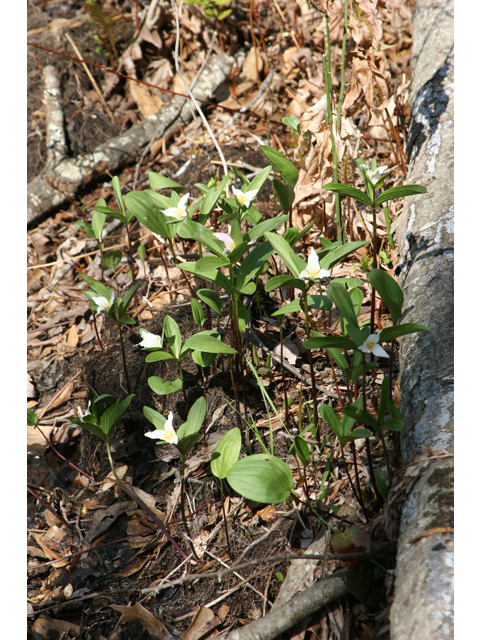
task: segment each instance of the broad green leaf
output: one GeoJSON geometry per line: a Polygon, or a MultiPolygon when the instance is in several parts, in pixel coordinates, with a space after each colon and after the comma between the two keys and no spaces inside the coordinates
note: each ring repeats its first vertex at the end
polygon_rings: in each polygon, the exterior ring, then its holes
{"type": "Polygon", "coordinates": [[[212,270],[224,267],[228,267],[230,264],[229,260],[224,256],[208,256],[201,258],[196,261],[197,269],[200,271],[212,271],[212,270]]]}
{"type": "MultiPolygon", "coordinates": [[[[92,215],[92,223],[91,227],[94,233],[95,238],[101,243],[103,229],[105,222],[106,218],[106,214],[101,212],[94,208],[92,215]]],[[[104,199],[100,198],[97,203],[98,205],[103,206],[106,204],[104,199]]]]}
{"type": "Polygon", "coordinates": [[[119,250],[110,250],[112,251],[107,251],[102,255],[101,260],[101,264],[102,268],[107,269],[115,269],[122,259],[123,253],[119,250]]]}
{"type": "MultiPolygon", "coordinates": [[[[169,197],[148,189],[136,193],[144,194],[145,198],[145,202],[153,206],[156,213],[159,209],[162,213],[166,209],[175,206],[172,201],[172,198],[169,197]]],[[[177,204],[179,198],[177,193],[177,204]]],[[[166,222],[166,216],[165,219],[165,224],[166,222]]]]}
{"type": "Polygon", "coordinates": [[[166,422],[166,418],[158,412],[150,407],[144,406],[143,408],[143,412],[146,418],[154,425],[156,429],[164,430],[164,426],[166,422]]]}
{"type": "Polygon", "coordinates": [[[176,360],[177,358],[173,355],[168,352],[161,350],[156,351],[152,352],[147,355],[145,360],[147,363],[154,362],[170,360],[176,360]]]}
{"type": "Polygon", "coordinates": [[[325,336],[323,337],[312,337],[304,341],[302,344],[306,349],[322,348],[331,347],[339,349],[356,349],[356,344],[351,340],[349,338],[337,336],[325,336]]]}
{"type": "Polygon", "coordinates": [[[309,464],[310,460],[310,451],[308,445],[300,435],[296,435],[294,439],[294,448],[302,463],[305,467],[309,464]]]}
{"type": "Polygon", "coordinates": [[[302,133],[300,128],[301,124],[300,121],[295,118],[283,116],[282,119],[283,124],[284,124],[289,127],[298,134],[302,133]]]}
{"type": "Polygon", "coordinates": [[[205,418],[206,410],[206,401],[204,396],[200,396],[189,410],[187,420],[178,430],[177,434],[180,439],[198,432],[201,428],[205,418]]]}
{"type": "MultiPolygon", "coordinates": [[[[358,316],[362,305],[364,295],[362,290],[356,287],[349,290],[348,293],[351,299],[355,315],[358,316]]],[[[345,318],[342,315],[341,319],[341,323],[342,331],[343,335],[346,335],[347,331],[346,322],[345,318]]]]}
{"type": "Polygon", "coordinates": [[[322,418],[327,421],[327,422],[339,439],[343,436],[343,431],[342,424],[339,418],[331,406],[327,404],[324,404],[319,407],[319,412],[322,418]]]}
{"type": "Polygon", "coordinates": [[[405,323],[405,324],[393,326],[382,330],[380,336],[382,342],[387,342],[401,336],[422,331],[428,331],[429,329],[425,326],[421,324],[417,323],[405,323]]]}
{"type": "Polygon", "coordinates": [[[289,217],[285,215],[280,215],[272,218],[268,218],[267,220],[263,220],[247,232],[244,237],[244,241],[249,242],[256,239],[261,238],[266,232],[271,231],[279,226],[285,222],[289,217]]]}
{"type": "Polygon", "coordinates": [[[383,469],[377,467],[374,471],[375,480],[378,488],[381,494],[384,498],[386,500],[388,496],[389,488],[387,477],[383,469]]]}
{"type": "Polygon", "coordinates": [[[257,189],[260,191],[268,178],[272,170],[272,166],[269,165],[261,170],[254,178],[250,183],[247,188],[241,188],[244,192],[253,190],[257,189]]]}
{"type": "Polygon", "coordinates": [[[373,208],[374,204],[367,194],[360,190],[345,184],[339,183],[329,183],[322,185],[322,189],[329,190],[339,193],[342,195],[352,198],[372,208],[373,208]]]}
{"type": "Polygon", "coordinates": [[[257,246],[247,255],[238,269],[237,273],[236,284],[237,288],[242,289],[246,283],[250,281],[263,266],[273,252],[272,246],[268,242],[264,242],[257,246]]]}
{"type": "Polygon", "coordinates": [[[259,224],[263,221],[263,216],[261,212],[252,204],[249,209],[244,213],[242,220],[246,220],[254,226],[259,224]]]}
{"type": "Polygon", "coordinates": [[[273,181],[273,189],[277,196],[281,206],[284,214],[288,214],[293,203],[295,199],[295,194],[293,189],[290,184],[284,184],[280,181],[274,178],[273,181]]]}
{"type": "Polygon", "coordinates": [[[118,304],[119,316],[123,316],[125,313],[131,301],[134,296],[136,291],[141,283],[137,282],[131,287],[119,302],[118,304]]]}
{"type": "Polygon", "coordinates": [[[205,316],[203,308],[200,303],[196,298],[191,297],[190,300],[192,311],[193,318],[198,327],[202,327],[205,322],[205,316]]]}
{"type": "Polygon", "coordinates": [[[393,199],[413,195],[422,194],[427,192],[426,186],[418,185],[403,185],[388,189],[382,192],[379,197],[375,201],[375,207],[376,207],[385,202],[393,199]]]}
{"type": "Polygon", "coordinates": [[[260,503],[275,504],[280,503],[289,498],[293,485],[293,479],[289,467],[281,460],[270,454],[264,453],[249,456],[238,460],[229,470],[226,477],[231,487],[238,493],[246,498],[260,503]]]}
{"type": "Polygon", "coordinates": [[[355,429],[342,437],[344,443],[348,441],[352,441],[356,439],[362,438],[366,438],[370,437],[372,434],[371,430],[366,429],[355,429]]]}
{"type": "Polygon", "coordinates": [[[243,333],[248,325],[248,311],[244,303],[239,299],[237,300],[238,318],[238,326],[240,333],[243,333]]]}
{"type": "Polygon", "coordinates": [[[152,204],[149,200],[146,192],[140,192],[136,191],[126,194],[125,199],[126,204],[130,212],[138,219],[141,224],[151,231],[163,237],[171,238],[169,227],[165,221],[164,216],[154,209],[152,204]]]}
{"type": "Polygon", "coordinates": [[[163,326],[163,330],[165,338],[169,344],[170,347],[173,354],[177,360],[180,358],[180,354],[182,349],[181,335],[179,327],[176,321],[170,316],[166,316],[164,320],[163,326]]]}
{"type": "Polygon", "coordinates": [[[378,423],[372,415],[367,412],[352,405],[346,405],[344,408],[344,413],[356,421],[364,424],[370,427],[375,430],[378,430],[378,423]]]}
{"type": "Polygon", "coordinates": [[[187,339],[184,344],[183,351],[187,349],[206,352],[207,353],[216,353],[233,354],[238,353],[234,349],[212,336],[207,332],[198,332],[198,333],[188,338],[187,339]]]}
{"type": "Polygon", "coordinates": [[[390,312],[393,324],[396,325],[400,317],[404,298],[402,290],[395,280],[387,273],[379,269],[372,269],[368,276],[368,280],[372,286],[378,293],[387,306],[390,312]]]}
{"type": "Polygon", "coordinates": [[[177,231],[181,238],[187,239],[196,240],[204,245],[218,256],[223,257],[224,244],[214,236],[213,232],[202,225],[186,217],[179,225],[177,231]]]}
{"type": "Polygon", "coordinates": [[[237,461],[241,448],[241,433],[238,427],[234,427],[224,434],[218,443],[213,452],[210,464],[213,475],[221,479],[225,478],[232,467],[237,461]]]}
{"type": "Polygon", "coordinates": [[[233,290],[236,295],[239,296],[241,295],[250,296],[254,294],[256,290],[256,283],[250,281],[243,286],[241,290],[235,287],[234,288],[233,290]]]}
{"type": "Polygon", "coordinates": [[[267,232],[265,235],[267,239],[291,272],[293,276],[298,278],[299,274],[305,269],[307,268],[307,264],[301,257],[296,254],[286,240],[281,236],[272,232],[267,232]]]}
{"type": "Polygon", "coordinates": [[[207,353],[199,351],[192,351],[191,356],[194,362],[199,366],[204,368],[209,366],[213,363],[215,359],[217,354],[207,353]]]}
{"type": "Polygon", "coordinates": [[[286,274],[282,274],[271,278],[266,282],[265,287],[265,291],[268,292],[278,288],[287,288],[287,287],[300,289],[301,291],[305,291],[306,285],[305,281],[301,279],[295,278],[293,276],[286,274]]]}
{"type": "MultiPolygon", "coordinates": [[[[322,310],[327,310],[331,309],[332,305],[331,301],[325,295],[307,295],[307,304],[309,308],[321,309],[322,310]]],[[[291,313],[303,310],[303,298],[297,298],[291,302],[288,303],[272,314],[272,317],[284,315],[287,313],[291,313]]]]}
{"type": "Polygon", "coordinates": [[[223,178],[223,179],[218,188],[209,190],[205,196],[202,202],[199,215],[199,221],[202,225],[206,221],[215,207],[227,183],[228,179],[228,175],[223,178]]]}
{"type": "Polygon", "coordinates": [[[81,422],[80,426],[90,432],[99,437],[103,440],[105,441],[106,440],[106,436],[103,430],[100,426],[93,424],[89,424],[85,422],[81,422]]]}
{"type": "Polygon", "coordinates": [[[343,285],[339,285],[332,282],[329,286],[327,293],[328,298],[336,305],[346,322],[356,327],[358,327],[357,315],[354,309],[351,297],[346,289],[343,285]]]}
{"type": "Polygon", "coordinates": [[[106,298],[110,299],[111,291],[107,286],[84,273],[80,273],[82,278],[91,288],[94,292],[100,296],[106,297],[106,298]]]}
{"type": "Polygon", "coordinates": [[[222,302],[218,293],[207,288],[204,288],[197,290],[196,295],[208,306],[217,313],[218,317],[222,315],[222,302]]]}
{"type": "Polygon", "coordinates": [[[345,257],[357,250],[359,248],[368,244],[368,241],[357,241],[353,242],[350,242],[332,249],[328,248],[326,255],[320,259],[320,264],[321,268],[329,270],[335,265],[342,261],[345,257]]]}
{"type": "Polygon", "coordinates": [[[264,144],[260,149],[267,159],[286,182],[293,188],[294,188],[298,180],[299,175],[299,171],[295,164],[282,153],[272,147],[264,144]]]}
{"type": "Polygon", "coordinates": [[[202,271],[201,269],[198,269],[196,262],[181,263],[177,266],[181,269],[194,274],[205,280],[216,284],[232,295],[233,290],[229,279],[217,270],[202,271]]]}
{"type": "Polygon", "coordinates": [[[284,238],[292,248],[300,239],[310,231],[314,224],[313,221],[300,231],[298,229],[291,227],[287,228],[284,234],[284,238]]]}
{"type": "Polygon", "coordinates": [[[174,393],[178,391],[182,388],[182,382],[180,378],[174,378],[167,380],[161,378],[156,376],[152,376],[148,378],[148,384],[151,389],[157,394],[161,396],[165,396],[174,393]]]}
{"type": "MultiPolygon", "coordinates": [[[[188,452],[201,437],[201,433],[191,433],[183,435],[179,440],[176,446],[180,450],[183,455],[186,455],[188,452]]],[[[186,423],[178,430],[178,434],[182,429],[182,427],[188,427],[188,423],[186,423]]]]}
{"type": "Polygon", "coordinates": [[[36,426],[38,422],[37,416],[33,410],[29,408],[27,408],[27,426],[36,426]]]}
{"type": "Polygon", "coordinates": [[[171,179],[155,172],[151,171],[148,175],[149,182],[152,189],[163,189],[168,188],[180,192],[185,189],[185,187],[171,179]]]}
{"type": "Polygon", "coordinates": [[[109,442],[114,428],[125,412],[134,396],[134,394],[129,394],[119,405],[117,401],[109,406],[102,415],[100,421],[100,425],[108,442],[109,442]]]}
{"type": "Polygon", "coordinates": [[[126,219],[125,213],[125,209],[123,201],[123,197],[122,197],[120,184],[118,176],[114,176],[112,179],[112,186],[118,206],[124,219],[126,219]]]}

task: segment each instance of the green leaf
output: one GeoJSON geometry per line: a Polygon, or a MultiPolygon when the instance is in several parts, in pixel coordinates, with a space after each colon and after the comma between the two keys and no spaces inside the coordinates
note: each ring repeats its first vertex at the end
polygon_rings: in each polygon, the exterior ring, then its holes
{"type": "Polygon", "coordinates": [[[266,242],[264,242],[257,246],[246,256],[237,272],[236,284],[237,288],[241,290],[245,284],[249,282],[263,266],[273,252],[271,245],[266,242]]]}
{"type": "Polygon", "coordinates": [[[130,212],[138,219],[141,224],[151,231],[163,237],[171,238],[171,231],[165,221],[165,216],[159,212],[154,210],[153,206],[149,199],[146,191],[142,192],[135,191],[126,194],[125,201],[130,212]]]}
{"type": "Polygon", "coordinates": [[[282,274],[268,279],[265,285],[265,291],[269,292],[275,289],[288,287],[300,289],[301,291],[305,291],[306,285],[305,281],[301,279],[295,278],[293,276],[286,274],[282,274]]]}
{"type": "Polygon", "coordinates": [[[141,283],[137,282],[131,287],[119,302],[118,307],[120,317],[123,316],[136,292],[141,283]]]}
{"type": "Polygon", "coordinates": [[[307,264],[301,257],[296,254],[286,240],[281,236],[272,232],[267,232],[265,235],[267,239],[286,265],[293,275],[293,276],[298,278],[299,274],[305,269],[307,268],[307,264]]]}
{"type": "Polygon", "coordinates": [[[239,460],[231,467],[227,474],[227,479],[231,487],[238,493],[246,498],[260,503],[275,504],[280,503],[289,498],[293,485],[293,479],[289,467],[281,460],[270,454],[255,454],[239,460]]]}
{"type": "Polygon", "coordinates": [[[364,424],[370,427],[375,430],[378,430],[378,423],[372,415],[367,412],[352,405],[346,405],[344,408],[344,413],[352,418],[356,421],[364,424]]]}
{"type": "Polygon", "coordinates": [[[375,207],[376,207],[385,202],[393,199],[413,195],[422,194],[427,192],[426,186],[418,185],[403,185],[388,189],[382,192],[379,197],[375,201],[375,207]]]}
{"type": "Polygon", "coordinates": [[[234,354],[238,352],[220,340],[213,337],[207,332],[198,332],[198,333],[188,338],[187,339],[184,344],[183,351],[188,349],[210,353],[215,353],[234,354]]]}
{"type": "Polygon", "coordinates": [[[107,251],[102,255],[101,260],[101,266],[105,269],[115,269],[120,262],[122,258],[122,252],[119,250],[110,250],[112,251],[107,251]]]}
{"type": "Polygon", "coordinates": [[[335,248],[327,250],[326,255],[320,259],[320,264],[321,268],[329,270],[335,265],[342,261],[345,257],[357,250],[359,248],[368,244],[368,241],[357,241],[353,242],[350,242],[335,248]]]}
{"type": "Polygon", "coordinates": [[[185,187],[171,179],[155,172],[151,171],[148,175],[149,182],[152,189],[163,189],[168,188],[180,192],[185,189],[185,187]]]}
{"type": "Polygon", "coordinates": [[[199,217],[199,223],[202,224],[206,221],[215,207],[227,183],[228,179],[228,175],[225,176],[217,189],[210,189],[203,199],[200,210],[199,217]]]}
{"type": "Polygon", "coordinates": [[[295,194],[293,189],[290,184],[284,184],[275,178],[273,180],[273,189],[277,196],[281,206],[284,214],[288,214],[293,203],[295,199],[295,194]]]}
{"type": "Polygon", "coordinates": [[[311,222],[305,228],[300,231],[292,227],[287,228],[284,234],[284,238],[292,248],[296,243],[300,241],[300,239],[310,231],[314,224],[315,223],[311,222]]]}
{"type": "Polygon", "coordinates": [[[387,273],[379,269],[372,269],[368,276],[368,280],[372,286],[378,293],[387,306],[390,312],[393,324],[396,325],[400,317],[404,298],[402,290],[395,280],[387,273]]]}
{"type": "Polygon", "coordinates": [[[230,264],[229,260],[224,256],[208,256],[201,258],[196,261],[197,268],[202,271],[212,271],[212,270],[224,267],[228,267],[230,264]]]}
{"type": "Polygon", "coordinates": [[[306,349],[322,348],[331,347],[339,349],[356,349],[356,344],[351,340],[349,338],[337,336],[323,336],[321,337],[312,337],[304,341],[302,344],[306,349]]]}
{"type": "MultiPolygon", "coordinates": [[[[307,295],[307,304],[309,308],[327,310],[331,309],[332,305],[331,301],[325,295],[307,295]]],[[[272,314],[272,317],[284,315],[287,313],[291,313],[303,310],[303,298],[297,298],[291,302],[288,303],[272,314]]]]}
{"type": "MultiPolygon", "coordinates": [[[[176,445],[177,447],[183,455],[186,455],[188,452],[201,437],[201,433],[191,433],[191,434],[183,436],[176,445]]],[[[184,425],[178,430],[180,431],[184,425]]]]}
{"type": "MultiPolygon", "coordinates": [[[[92,222],[91,227],[94,233],[95,238],[101,243],[103,229],[105,222],[106,218],[106,214],[99,211],[94,208],[92,216],[92,222]]],[[[101,206],[105,206],[105,201],[103,198],[99,198],[97,204],[101,206]]]]}
{"type": "Polygon", "coordinates": [[[199,351],[192,351],[191,356],[194,362],[199,366],[204,368],[210,366],[214,361],[216,357],[216,354],[207,353],[199,351]]]}
{"type": "Polygon", "coordinates": [[[427,327],[421,324],[417,323],[405,323],[405,324],[393,326],[381,330],[380,338],[382,342],[387,342],[401,336],[418,332],[423,331],[430,331],[427,327]]]}
{"type": "Polygon", "coordinates": [[[244,191],[248,191],[257,189],[261,190],[272,170],[272,166],[267,166],[260,171],[255,177],[244,191]]]}
{"type": "Polygon", "coordinates": [[[283,124],[284,124],[289,127],[298,134],[300,134],[301,130],[301,122],[295,118],[289,117],[285,117],[285,115],[282,119],[283,124]]]}
{"type": "Polygon", "coordinates": [[[145,362],[149,363],[154,362],[170,360],[178,360],[175,356],[166,351],[160,350],[156,350],[158,351],[150,352],[146,357],[145,362]]]}
{"type": "Polygon", "coordinates": [[[321,186],[323,189],[328,190],[339,193],[342,195],[352,198],[372,208],[374,207],[374,204],[367,194],[360,190],[345,184],[332,182],[321,186]]]}
{"type": "Polygon", "coordinates": [[[260,149],[267,159],[286,182],[293,188],[294,188],[298,180],[299,174],[298,169],[292,161],[288,159],[285,155],[272,147],[264,144],[260,149]]]}
{"type": "Polygon", "coordinates": [[[80,273],[82,278],[91,288],[94,292],[100,296],[107,297],[105,298],[110,299],[111,291],[107,286],[84,273],[80,273]]]}
{"type": "Polygon", "coordinates": [[[299,435],[295,436],[293,444],[294,444],[295,451],[299,457],[304,467],[308,465],[310,461],[310,451],[308,445],[303,438],[299,435]]]}
{"type": "Polygon", "coordinates": [[[154,425],[156,429],[164,430],[164,426],[166,422],[166,418],[155,410],[149,407],[145,406],[143,408],[143,412],[146,418],[154,425]]]}
{"type": "Polygon", "coordinates": [[[248,311],[244,303],[239,299],[237,300],[238,320],[238,326],[240,333],[243,333],[248,325],[249,318],[248,317],[248,311]]]}
{"type": "Polygon", "coordinates": [[[179,327],[176,321],[170,316],[165,316],[163,324],[163,329],[165,338],[169,344],[172,352],[176,359],[179,360],[182,347],[181,335],[179,327]]]}
{"type": "Polygon", "coordinates": [[[204,245],[218,256],[223,257],[223,252],[224,246],[222,242],[216,238],[211,230],[196,222],[188,218],[187,218],[182,221],[177,230],[177,231],[181,238],[196,240],[204,245]]]}
{"type": "Polygon", "coordinates": [[[161,396],[165,396],[174,393],[178,391],[182,388],[182,382],[180,378],[172,378],[168,380],[165,380],[159,377],[152,376],[148,378],[148,384],[151,389],[157,394],[161,396]]]}
{"type": "Polygon", "coordinates": [[[219,316],[223,315],[222,314],[222,302],[218,293],[207,288],[204,288],[197,290],[196,295],[219,316]]]}
{"type": "Polygon", "coordinates": [[[178,430],[177,434],[180,439],[199,432],[205,419],[206,409],[206,401],[204,396],[200,396],[189,410],[187,420],[178,430]]]}
{"type": "Polygon", "coordinates": [[[27,426],[36,426],[38,422],[37,416],[33,410],[29,408],[27,408],[27,426]]]}
{"type": "Polygon", "coordinates": [[[198,327],[202,327],[205,322],[205,316],[203,308],[200,303],[196,298],[190,297],[190,303],[192,308],[192,312],[193,318],[198,327]]]}
{"type": "Polygon", "coordinates": [[[100,421],[100,425],[105,435],[107,441],[109,442],[112,434],[113,430],[127,409],[135,394],[129,394],[118,406],[118,400],[109,406],[102,415],[100,421]]]}
{"type": "Polygon", "coordinates": [[[251,229],[246,233],[243,239],[246,243],[256,239],[261,238],[266,232],[271,231],[279,226],[284,223],[288,219],[288,215],[281,215],[263,220],[257,224],[251,229]]]}
{"type": "Polygon", "coordinates": [[[343,285],[339,285],[332,282],[329,286],[327,294],[328,298],[336,305],[346,322],[358,328],[357,316],[354,309],[351,297],[346,289],[343,285]]]}
{"type": "Polygon", "coordinates": [[[224,434],[218,443],[213,452],[210,464],[213,475],[221,479],[225,478],[230,470],[237,461],[241,448],[241,433],[238,427],[234,427],[224,434]]]}
{"type": "Polygon", "coordinates": [[[319,407],[319,412],[322,418],[327,421],[327,422],[340,440],[343,434],[343,429],[342,424],[339,418],[331,406],[327,404],[323,404],[323,405],[319,407]]]}
{"type": "Polygon", "coordinates": [[[374,470],[374,474],[377,486],[381,494],[384,498],[386,500],[388,496],[389,488],[387,478],[384,470],[378,467],[374,470]]]}

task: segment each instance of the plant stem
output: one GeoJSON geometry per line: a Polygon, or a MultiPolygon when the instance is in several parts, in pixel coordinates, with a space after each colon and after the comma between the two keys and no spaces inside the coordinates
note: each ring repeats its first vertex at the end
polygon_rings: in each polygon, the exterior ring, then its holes
{"type": "Polygon", "coordinates": [[[118,322],[121,346],[122,352],[122,356],[126,381],[127,386],[128,394],[131,394],[131,388],[128,373],[126,361],[126,357],[123,336],[122,331],[122,327],[121,323],[118,322]]]}
{"type": "MultiPolygon", "coordinates": [[[[317,390],[316,389],[314,369],[312,355],[310,350],[308,350],[308,356],[310,369],[311,379],[311,383],[313,396],[314,408],[314,427],[318,437],[319,437],[318,424],[317,390]]],[[[304,295],[304,308],[306,328],[306,333],[307,339],[310,338],[310,331],[308,310],[307,295],[308,290],[306,288],[304,295]]]]}
{"type": "MultiPolygon", "coordinates": [[[[383,505],[384,499],[380,492],[375,478],[369,438],[366,438],[366,445],[368,464],[372,482],[375,494],[378,499],[383,505]]],[[[365,356],[366,355],[362,354],[362,366],[363,370],[362,379],[363,403],[363,410],[367,412],[366,401],[367,400],[366,393],[366,363],[365,356]]]]}
{"type": "Polygon", "coordinates": [[[224,500],[223,489],[223,481],[221,477],[220,479],[221,500],[222,506],[222,510],[227,543],[229,558],[231,561],[233,560],[230,543],[229,538],[227,521],[226,517],[224,500]]]}

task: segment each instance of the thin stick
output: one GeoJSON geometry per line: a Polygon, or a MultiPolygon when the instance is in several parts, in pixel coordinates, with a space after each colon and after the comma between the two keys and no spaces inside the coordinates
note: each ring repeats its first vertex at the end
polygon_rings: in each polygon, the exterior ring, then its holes
{"type": "MultiPolygon", "coordinates": [[[[197,101],[185,80],[180,70],[179,59],[180,28],[179,23],[178,6],[175,0],[171,0],[175,8],[176,28],[175,59],[175,67],[178,74],[184,85],[187,92],[202,120],[216,148],[222,162],[225,176],[228,176],[228,168],[222,151],[214,135],[206,118],[201,110],[197,101]]],[[[226,187],[226,194],[228,197],[228,184],[226,187]]]]}

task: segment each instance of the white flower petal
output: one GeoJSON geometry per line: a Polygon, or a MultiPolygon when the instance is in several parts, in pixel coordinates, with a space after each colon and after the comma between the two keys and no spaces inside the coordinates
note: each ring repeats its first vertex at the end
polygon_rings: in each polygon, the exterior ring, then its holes
{"type": "Polygon", "coordinates": [[[155,348],[162,348],[162,337],[151,333],[144,329],[140,329],[139,331],[143,339],[139,344],[141,347],[150,349],[155,348]]]}

